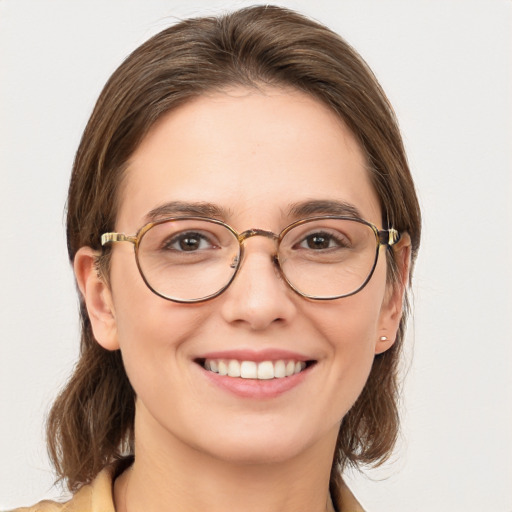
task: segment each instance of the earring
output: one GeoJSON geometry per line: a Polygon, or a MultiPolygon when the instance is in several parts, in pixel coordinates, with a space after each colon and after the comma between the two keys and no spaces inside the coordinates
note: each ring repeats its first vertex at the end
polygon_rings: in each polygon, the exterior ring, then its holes
{"type": "Polygon", "coordinates": [[[380,336],[379,340],[382,341],[387,341],[388,339],[388,337],[386,336],[380,336]]]}

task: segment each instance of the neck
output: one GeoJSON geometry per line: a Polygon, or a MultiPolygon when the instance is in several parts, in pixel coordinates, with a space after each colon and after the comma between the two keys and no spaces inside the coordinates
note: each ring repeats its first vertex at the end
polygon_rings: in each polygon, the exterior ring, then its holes
{"type": "Polygon", "coordinates": [[[325,512],[334,510],[329,495],[329,481],[332,457],[337,431],[330,435],[319,444],[302,450],[300,454],[285,460],[260,463],[224,460],[190,447],[166,433],[165,439],[154,435],[144,436],[144,427],[140,424],[136,437],[135,463],[116,480],[114,492],[117,512],[160,512],[170,510],[174,512],[195,511],[224,512],[228,510],[243,510],[247,512],[325,512]]]}

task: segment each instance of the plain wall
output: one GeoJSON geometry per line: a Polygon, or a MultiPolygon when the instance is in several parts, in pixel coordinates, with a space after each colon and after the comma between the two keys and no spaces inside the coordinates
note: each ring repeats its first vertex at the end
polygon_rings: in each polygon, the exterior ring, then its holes
{"type": "MultiPolygon", "coordinates": [[[[402,440],[392,461],[379,470],[348,475],[352,489],[369,512],[449,511],[454,512],[512,512],[512,206],[512,70],[512,2],[508,0],[399,0],[302,0],[277,2],[302,11],[332,27],[354,45],[374,70],[395,107],[401,126],[424,213],[424,235],[414,281],[414,319],[409,325],[402,440]]],[[[46,455],[43,432],[44,415],[56,393],[70,372],[78,350],[77,303],[72,275],[67,259],[63,224],[65,196],[73,157],[89,114],[106,79],[128,53],[154,33],[180,18],[248,5],[253,2],[188,1],[0,0],[0,217],[2,221],[0,264],[0,510],[58,495],[46,455]]]]}

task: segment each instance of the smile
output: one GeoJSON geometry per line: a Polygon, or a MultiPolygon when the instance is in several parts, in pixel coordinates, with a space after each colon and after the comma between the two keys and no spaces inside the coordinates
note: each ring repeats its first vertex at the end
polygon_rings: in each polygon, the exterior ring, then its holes
{"type": "Polygon", "coordinates": [[[235,378],[265,380],[286,378],[301,373],[308,365],[306,361],[280,360],[273,361],[269,360],[259,362],[247,360],[240,361],[235,359],[205,359],[202,364],[205,369],[211,372],[221,375],[235,378]]]}

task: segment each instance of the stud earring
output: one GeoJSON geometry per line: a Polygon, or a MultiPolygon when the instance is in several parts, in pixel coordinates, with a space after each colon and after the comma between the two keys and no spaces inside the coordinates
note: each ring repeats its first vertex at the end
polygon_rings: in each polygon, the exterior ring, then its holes
{"type": "Polygon", "coordinates": [[[388,339],[388,337],[386,336],[380,336],[379,340],[382,341],[387,341],[388,339]]]}

